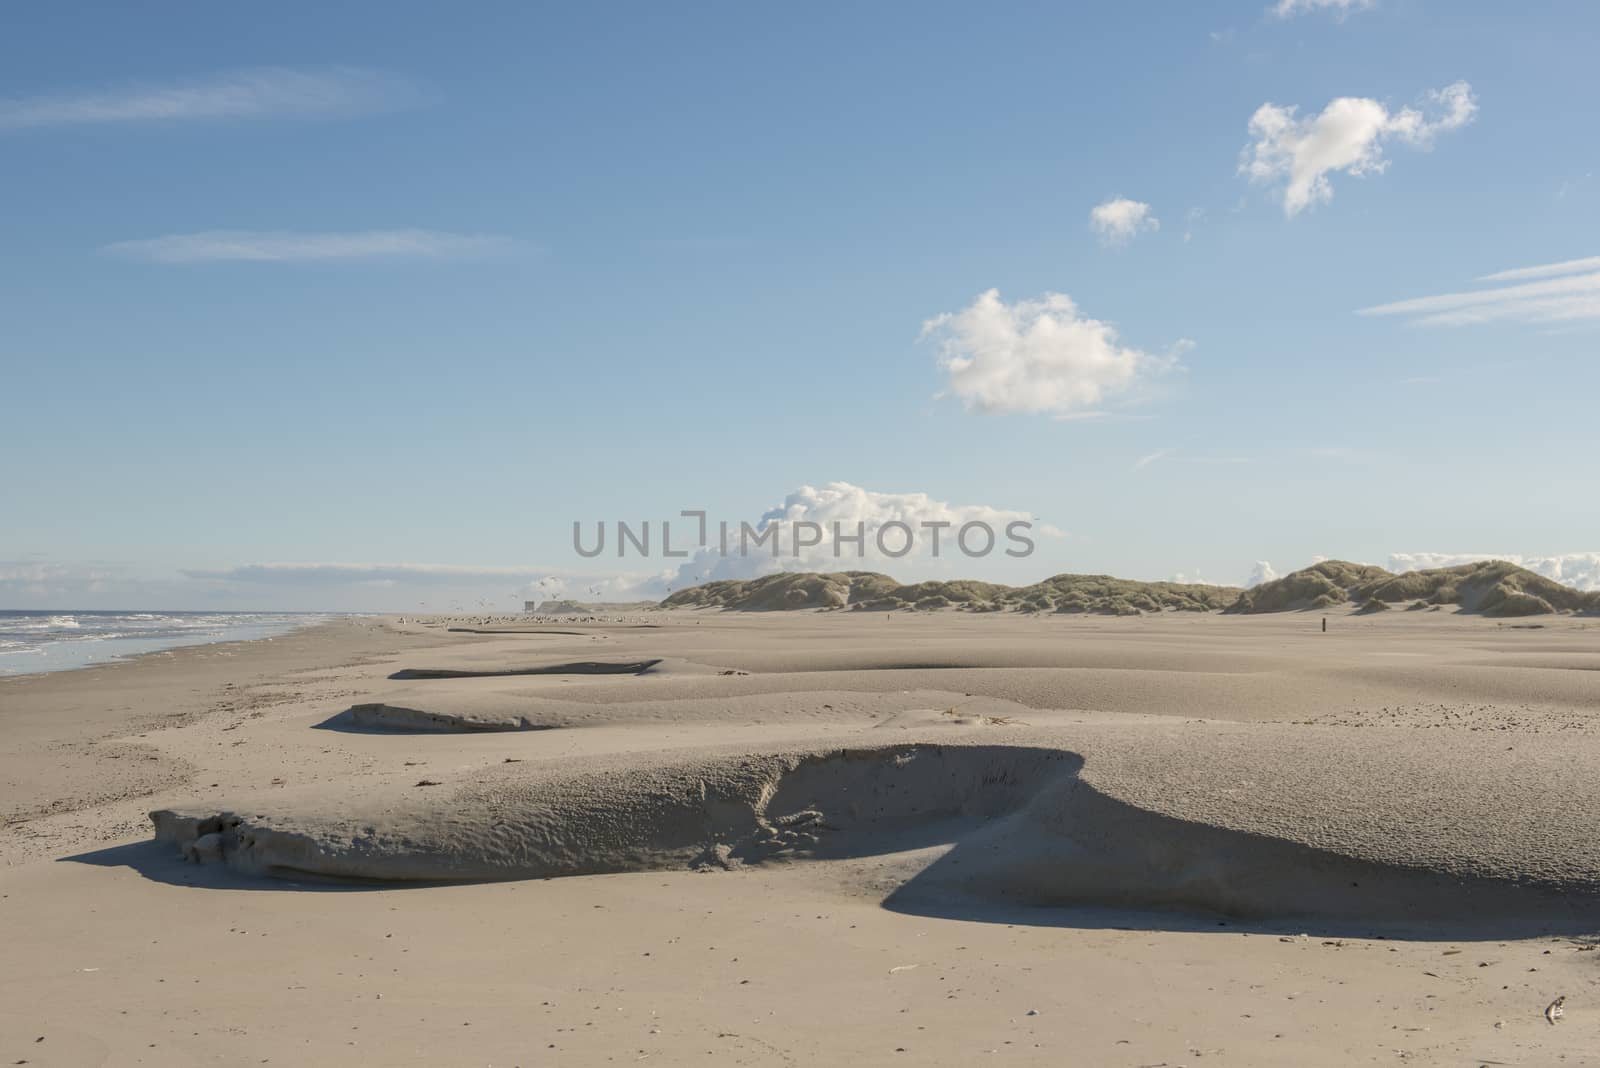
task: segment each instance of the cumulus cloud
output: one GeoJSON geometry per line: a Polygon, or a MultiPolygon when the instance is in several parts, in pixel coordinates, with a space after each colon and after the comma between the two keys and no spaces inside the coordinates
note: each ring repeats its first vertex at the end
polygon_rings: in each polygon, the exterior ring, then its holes
{"type": "Polygon", "coordinates": [[[1120,196],[1096,205],[1090,212],[1089,228],[1099,237],[1102,244],[1108,246],[1125,245],[1141,232],[1159,230],[1159,220],[1153,215],[1149,204],[1120,196]]]}
{"type": "Polygon", "coordinates": [[[1478,107],[1469,84],[1463,81],[1425,95],[1426,112],[1408,106],[1393,113],[1375,99],[1351,97],[1336,98],[1318,115],[1300,118],[1295,107],[1264,103],[1250,119],[1249,130],[1254,140],[1242,153],[1239,172],[1260,183],[1282,184],[1284,213],[1291,217],[1316,204],[1330,201],[1334,192],[1328,176],[1336,172],[1356,176],[1381,173],[1389,165],[1383,154],[1386,143],[1395,142],[1426,149],[1439,134],[1471,123],[1478,107]]]}
{"type": "Polygon", "coordinates": [[[948,376],[947,392],[961,399],[966,409],[989,413],[1016,412],[1073,416],[1123,394],[1175,366],[1190,342],[1182,341],[1163,357],[1121,344],[1113,325],[1083,316],[1070,296],[1048,292],[1038,299],[1005,303],[993,288],[981,294],[962,311],[942,314],[924,323],[921,336],[939,340],[941,366],[948,376]]]}
{"type": "Polygon", "coordinates": [[[104,255],[169,264],[180,264],[222,261],[285,262],[383,258],[463,258],[505,251],[516,244],[509,238],[490,235],[470,235],[415,229],[313,233],[238,231],[209,231],[119,242],[101,248],[104,255]]]}
{"type": "MultiPolygon", "coordinates": [[[[969,571],[1021,544],[1007,537],[1007,525],[1021,521],[1031,525],[1019,534],[1033,541],[1066,536],[1063,531],[1022,511],[938,500],[925,493],[878,492],[843,481],[794,489],[778,504],[755,517],[706,517],[706,544],[697,544],[697,518],[670,518],[673,547],[692,552],[682,564],[649,574],[552,576],[529,587],[542,596],[613,600],[659,599],[677,590],[713,581],[753,578],[786,571],[882,570],[908,581],[948,563],[969,571]],[[992,552],[972,557],[962,550],[962,528],[971,523],[985,524],[995,535],[992,552]],[[895,523],[914,532],[910,538],[895,523]]],[[[974,552],[988,548],[987,535],[974,528],[963,541],[974,552]]],[[[598,545],[595,523],[581,524],[580,540],[587,549],[598,545]]],[[[659,549],[665,536],[659,521],[650,524],[651,545],[659,549]]],[[[615,553],[616,524],[607,524],[605,554],[615,553]]],[[[643,523],[628,524],[635,537],[643,533],[643,523]]]]}
{"type": "Polygon", "coordinates": [[[1277,573],[1268,561],[1257,561],[1253,566],[1245,583],[1246,588],[1251,588],[1274,580],[1279,577],[1277,573]]]}
{"type": "Polygon", "coordinates": [[[978,567],[982,559],[1004,559],[1004,550],[1021,546],[1007,537],[1008,524],[1023,522],[1032,525],[1020,533],[1032,540],[1065,537],[1065,532],[1022,511],[979,504],[955,504],[920,492],[898,493],[873,491],[847,482],[832,482],[820,487],[800,486],[749,525],[760,536],[774,536],[781,550],[777,555],[748,547],[740,553],[740,522],[729,521],[728,554],[723,553],[718,522],[713,519],[706,545],[680,567],[641,589],[680,588],[715,580],[752,577],[780,571],[879,569],[905,579],[945,560],[978,567]],[[976,529],[964,540],[960,530],[969,523],[985,524],[996,535],[990,554],[978,553],[987,546],[986,536],[976,529]],[[820,536],[820,542],[794,553],[795,543],[820,536]],[[902,524],[916,534],[908,540],[899,528],[884,529],[891,524],[902,524]],[[858,532],[863,536],[859,545],[851,540],[858,532]],[[843,536],[835,546],[835,529],[843,536]]]}
{"type": "Polygon", "coordinates": [[[0,130],[80,124],[199,120],[344,117],[385,110],[405,104],[417,96],[416,90],[400,79],[369,69],[339,67],[319,70],[260,68],[227,72],[188,82],[133,85],[87,92],[0,99],[0,130]]]}
{"type": "Polygon", "coordinates": [[[1480,282],[1514,282],[1518,283],[1399,301],[1358,310],[1358,314],[1372,316],[1404,316],[1420,326],[1465,326],[1500,321],[1528,324],[1546,324],[1600,318],[1600,257],[1593,257],[1503,271],[1481,277],[1480,282]]]}
{"type": "Polygon", "coordinates": [[[1600,552],[1583,552],[1541,556],[1524,556],[1519,554],[1418,552],[1390,554],[1387,569],[1397,572],[1404,572],[1454,566],[1486,560],[1503,560],[1535,572],[1547,578],[1582,591],[1600,590],[1600,552]]]}
{"type": "Polygon", "coordinates": [[[1370,9],[1376,5],[1374,0],[1278,0],[1278,2],[1267,9],[1268,13],[1280,19],[1286,19],[1319,11],[1331,11],[1341,20],[1352,13],[1370,9]]]}

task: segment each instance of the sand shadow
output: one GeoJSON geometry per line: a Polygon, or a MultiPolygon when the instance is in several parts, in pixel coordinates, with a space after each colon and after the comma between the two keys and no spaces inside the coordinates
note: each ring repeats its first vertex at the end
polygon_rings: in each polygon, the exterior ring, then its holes
{"type": "Polygon", "coordinates": [[[641,675],[660,664],[661,657],[639,661],[619,662],[603,662],[585,661],[519,668],[482,669],[406,668],[395,672],[387,677],[392,680],[425,680],[560,675],[594,676],[599,675],[641,675]]]}
{"type": "Polygon", "coordinates": [[[1140,907],[1112,904],[1028,904],[921,891],[916,885],[918,876],[880,902],[886,911],[931,919],[1021,927],[1203,934],[1248,934],[1285,940],[1336,943],[1345,940],[1380,940],[1430,942],[1492,942],[1554,937],[1586,944],[1600,943],[1600,908],[1564,905],[1559,895],[1551,895],[1526,915],[1441,918],[1437,920],[1365,919],[1321,917],[1313,915],[1244,916],[1201,909],[1140,907]]]}
{"type": "Polygon", "coordinates": [[[497,636],[533,635],[544,636],[589,636],[590,632],[533,628],[507,628],[503,629],[459,626],[446,627],[446,633],[464,633],[497,636]]]}
{"type": "Polygon", "coordinates": [[[379,704],[351,706],[313,725],[309,729],[370,736],[453,736],[506,733],[521,733],[563,729],[561,724],[534,723],[526,721],[516,724],[482,723],[411,709],[395,709],[390,714],[390,706],[379,704]]]}
{"type": "Polygon", "coordinates": [[[293,878],[247,874],[222,865],[192,863],[183,859],[177,847],[169,842],[143,841],[105,848],[56,859],[58,863],[72,863],[111,868],[128,868],[149,881],[193,889],[285,893],[342,893],[422,889],[461,884],[457,881],[407,881],[322,878],[314,875],[293,878]]]}
{"type": "MultiPolygon", "coordinates": [[[[1588,915],[1588,923],[1496,918],[1479,921],[1425,922],[1330,920],[1311,917],[1242,917],[1202,910],[1135,908],[1113,905],[1038,905],[917,892],[917,877],[881,902],[886,911],[932,919],[1033,928],[1234,935],[1244,934],[1334,945],[1346,939],[1434,942],[1468,942],[1557,937],[1590,945],[1600,940],[1594,914],[1588,915]]],[[[198,865],[184,861],[170,843],[137,842],[61,858],[56,862],[129,869],[150,881],[188,889],[262,893],[362,893],[425,889],[502,881],[547,881],[539,879],[503,880],[395,881],[249,875],[221,865],[198,865]]]]}
{"type": "MultiPolygon", "coordinates": [[[[1013,847],[1001,825],[991,824],[954,841],[949,850],[885,897],[881,903],[888,911],[937,919],[1022,926],[1204,933],[1245,933],[1317,940],[1382,939],[1417,941],[1487,941],[1544,937],[1600,939],[1600,898],[1537,885],[1484,878],[1455,878],[1436,872],[1361,861],[1289,841],[1199,825],[1141,812],[1137,818],[1163,854],[1160,835],[1195,839],[1212,858],[1249,856],[1239,874],[1270,889],[1271,904],[1225,910],[1205,903],[1207,898],[1251,898],[1205,872],[1186,890],[1184,878],[1139,885],[1097,870],[1085,884],[1074,875],[1071,851],[1042,848],[1030,856],[997,860],[1000,852],[1013,847]]],[[[1129,854],[1130,872],[1147,877],[1153,873],[1129,854]]]]}

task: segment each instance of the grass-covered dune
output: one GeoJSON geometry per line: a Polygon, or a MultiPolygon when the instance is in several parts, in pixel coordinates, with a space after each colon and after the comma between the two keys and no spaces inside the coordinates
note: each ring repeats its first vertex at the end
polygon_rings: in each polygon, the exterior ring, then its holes
{"type": "Polygon", "coordinates": [[[883,573],[863,571],[779,573],[752,579],[716,581],[675,592],[660,603],[665,608],[691,607],[749,611],[774,611],[795,609],[920,610],[951,608],[975,612],[1075,613],[1105,615],[1135,615],[1173,610],[1250,614],[1349,606],[1371,614],[1401,604],[1416,609],[1452,607],[1459,611],[1501,617],[1565,613],[1600,613],[1600,592],[1581,592],[1502,560],[1396,574],[1375,566],[1339,561],[1324,561],[1250,589],[1211,585],[1125,580],[1103,575],[1060,574],[1028,586],[1012,586],[969,580],[945,580],[903,584],[883,573]]]}
{"type": "Polygon", "coordinates": [[[1395,574],[1378,567],[1339,561],[1324,561],[1242,592],[1226,612],[1244,614],[1325,608],[1349,604],[1371,612],[1408,601],[1413,608],[1456,606],[1458,611],[1505,617],[1561,613],[1600,613],[1600,592],[1580,592],[1506,561],[1484,561],[1459,566],[1395,574]]]}
{"type": "Polygon", "coordinates": [[[1234,602],[1241,591],[1236,587],[1124,580],[1102,575],[1058,575],[1029,586],[1018,587],[968,580],[930,581],[907,585],[881,573],[860,571],[780,573],[747,580],[722,580],[675,592],[662,602],[663,607],[707,607],[753,611],[816,608],[848,608],[860,610],[938,609],[951,607],[974,612],[1008,611],[1130,615],[1168,610],[1203,611],[1218,610],[1234,602]]]}

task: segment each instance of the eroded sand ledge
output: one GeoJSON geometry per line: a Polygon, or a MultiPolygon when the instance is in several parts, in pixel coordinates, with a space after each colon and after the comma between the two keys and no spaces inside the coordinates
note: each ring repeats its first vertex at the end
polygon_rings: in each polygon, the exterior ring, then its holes
{"type": "MultiPolygon", "coordinates": [[[[289,796],[269,809],[183,809],[152,812],[156,836],[198,861],[220,861],[248,875],[399,881],[514,879],[882,855],[952,842],[954,847],[891,894],[890,905],[948,897],[1033,905],[1127,905],[1208,910],[1254,917],[1306,916],[1371,920],[1489,920],[1587,910],[1600,900],[1600,871],[1591,842],[1531,842],[1514,811],[1486,834],[1477,807],[1495,804],[1499,784],[1460,782],[1459,811],[1425,824],[1407,807],[1349,807],[1340,787],[1352,765],[1336,729],[1318,739],[1338,770],[1317,780],[1301,774],[1291,752],[1278,771],[1302,781],[1274,810],[1245,804],[1240,785],[1270,769],[1222,730],[1139,736],[1136,751],[1118,745],[1117,731],[1083,732],[1080,746],[1043,731],[985,732],[980,739],[952,741],[948,730],[893,744],[752,754],[704,754],[694,759],[642,758],[572,767],[531,764],[494,769],[461,786],[373,796],[362,812],[331,811],[289,796]]],[[[1395,764],[1366,765],[1370,785],[1395,764]]],[[[1412,779],[1425,806],[1428,783],[1412,779]]],[[[1421,755],[1401,752],[1398,767],[1421,755]]]]}

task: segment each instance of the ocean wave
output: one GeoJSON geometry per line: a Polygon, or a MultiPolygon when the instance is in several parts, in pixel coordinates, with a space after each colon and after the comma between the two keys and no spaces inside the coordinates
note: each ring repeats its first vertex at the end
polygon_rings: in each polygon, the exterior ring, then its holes
{"type": "Polygon", "coordinates": [[[0,673],[15,674],[19,661],[10,658],[27,653],[39,654],[38,664],[20,670],[60,670],[186,646],[272,637],[331,618],[327,615],[284,613],[35,612],[0,610],[0,654],[7,654],[9,666],[0,673]]]}

